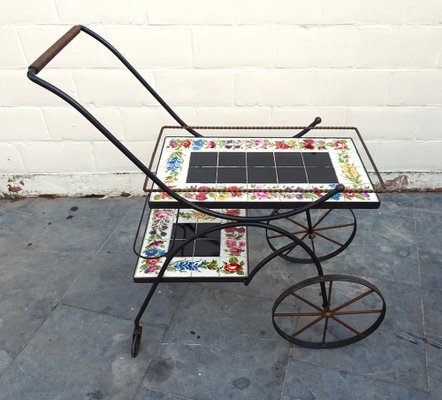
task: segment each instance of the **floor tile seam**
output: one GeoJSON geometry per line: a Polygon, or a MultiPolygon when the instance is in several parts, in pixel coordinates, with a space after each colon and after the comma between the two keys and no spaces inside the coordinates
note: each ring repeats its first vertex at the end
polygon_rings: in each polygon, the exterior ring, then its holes
{"type": "MultiPolygon", "coordinates": [[[[415,209],[415,199],[412,199],[413,205],[413,213],[414,229],[416,248],[417,259],[417,263],[419,282],[419,291],[420,301],[422,320],[422,325],[424,338],[428,337],[427,336],[426,323],[424,302],[423,298],[422,277],[420,258],[420,254],[418,242],[418,238],[417,221],[415,209]]],[[[428,344],[426,340],[424,340],[424,347],[425,361],[427,390],[430,391],[431,386],[430,373],[429,361],[428,350],[428,344]]]]}
{"type": "MultiPolygon", "coordinates": [[[[73,304],[71,304],[64,302],[60,302],[59,305],[74,309],[76,310],[83,311],[100,315],[107,317],[110,317],[121,321],[125,321],[132,322],[132,319],[114,315],[104,312],[99,311],[84,307],[77,306],[73,304]]],[[[166,326],[162,324],[156,324],[148,322],[143,322],[143,325],[161,329],[165,329],[166,326]]]]}
{"type": "Polygon", "coordinates": [[[112,236],[121,226],[125,220],[127,216],[130,211],[130,208],[128,208],[117,224],[111,232],[104,241],[103,243],[93,255],[91,256],[90,261],[92,262],[95,258],[101,251],[104,247],[109,241],[112,236]]]}
{"type": "Polygon", "coordinates": [[[336,368],[325,366],[322,364],[318,364],[314,362],[304,360],[293,357],[292,360],[313,366],[339,372],[343,372],[350,375],[384,383],[385,383],[402,387],[409,389],[417,390],[425,393],[429,393],[429,390],[411,385],[408,385],[401,382],[385,379],[373,376],[369,374],[358,373],[351,370],[336,368]]]}
{"type": "Polygon", "coordinates": [[[102,244],[94,254],[85,263],[78,273],[74,280],[71,283],[62,296],[62,301],[71,288],[75,285],[80,278],[80,276],[83,272],[87,266],[91,266],[95,259],[95,258],[100,252],[104,247],[106,244],[110,239],[110,238],[116,231],[122,223],[127,215],[129,211],[129,209],[128,209],[120,221],[104,241],[102,244]]]}
{"type": "Polygon", "coordinates": [[[292,362],[292,359],[294,346],[291,346],[289,353],[289,357],[287,362],[285,374],[282,386],[280,400],[283,400],[285,392],[285,389],[287,384],[289,368],[292,362]]]}
{"type": "MultiPolygon", "coordinates": [[[[178,301],[176,306],[172,314],[167,323],[165,332],[162,338],[161,337],[161,342],[165,337],[171,326],[176,316],[181,308],[183,302],[180,302],[178,301]]],[[[191,282],[189,282],[186,287],[183,294],[182,293],[181,299],[183,299],[187,294],[190,289],[191,285],[191,282]]]]}
{"type": "Polygon", "coordinates": [[[170,392],[161,391],[161,390],[154,388],[152,388],[141,385],[137,392],[138,394],[139,389],[145,389],[154,392],[162,394],[165,394],[174,398],[178,400],[193,400],[193,399],[188,397],[184,397],[180,395],[170,392]]]}
{"type": "Polygon", "coordinates": [[[43,318],[41,322],[30,337],[23,345],[21,349],[12,357],[12,361],[10,363],[7,368],[0,373],[0,379],[4,373],[11,368],[11,367],[17,360],[23,352],[27,347],[27,346],[34,337],[42,327],[51,315],[57,308],[60,303],[58,302],[54,305],[56,306],[51,307],[51,311],[43,318]]]}

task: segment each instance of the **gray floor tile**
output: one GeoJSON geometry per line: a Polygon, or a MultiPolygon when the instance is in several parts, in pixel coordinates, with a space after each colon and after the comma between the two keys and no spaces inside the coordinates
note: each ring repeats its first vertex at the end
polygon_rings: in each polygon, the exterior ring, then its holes
{"type": "Polygon", "coordinates": [[[8,351],[0,350],[0,375],[2,374],[5,369],[9,366],[13,359],[13,357],[10,353],[6,352],[8,351]]]}
{"type": "Polygon", "coordinates": [[[442,250],[441,246],[442,240],[442,213],[430,213],[417,211],[415,211],[416,227],[416,236],[419,252],[423,254],[430,252],[431,253],[438,254],[442,260],[442,250]]]}
{"type": "Polygon", "coordinates": [[[191,400],[191,399],[176,395],[164,393],[147,389],[141,388],[138,392],[134,399],[135,400],[191,400]]]}
{"type": "Polygon", "coordinates": [[[423,330],[419,288],[415,286],[386,282],[372,281],[383,293],[387,306],[387,314],[381,326],[370,337],[349,346],[333,349],[314,351],[300,347],[295,347],[292,354],[295,359],[318,365],[324,365],[344,371],[351,371],[358,374],[426,390],[427,386],[424,334],[423,330]]]}
{"type": "Polygon", "coordinates": [[[24,350],[0,378],[0,399],[20,399],[31,398],[35,400],[42,399],[131,399],[135,394],[138,386],[157,347],[156,338],[160,337],[162,331],[157,328],[147,328],[144,335],[151,340],[145,342],[138,358],[134,359],[130,357],[130,324],[126,321],[81,310],[60,306],[54,311],[24,350]]]}
{"type": "Polygon", "coordinates": [[[143,382],[143,387],[178,394],[195,399],[257,398],[264,399],[279,398],[281,392],[290,350],[290,344],[281,340],[271,326],[269,302],[236,295],[205,287],[191,285],[173,322],[156,357],[143,382]]]}
{"type": "Polygon", "coordinates": [[[442,212],[442,193],[438,192],[432,193],[421,193],[411,194],[410,196],[414,201],[414,205],[416,210],[420,210],[430,212],[442,212]]]}
{"type": "Polygon", "coordinates": [[[425,400],[429,398],[427,392],[402,386],[387,383],[368,377],[364,377],[348,373],[320,367],[297,361],[292,361],[288,369],[286,384],[284,390],[283,400],[329,400],[333,399],[348,400],[358,399],[359,400],[379,400],[383,399],[394,400],[425,400]]]}
{"type": "Polygon", "coordinates": [[[428,336],[427,341],[428,345],[427,345],[429,369],[430,391],[432,400],[442,399],[442,337],[434,337],[428,336]]]}
{"type": "Polygon", "coordinates": [[[0,251],[0,268],[2,272],[0,280],[0,348],[15,353],[19,352],[51,312],[75,278],[84,266],[80,262],[74,263],[70,259],[48,254],[34,254],[30,256],[23,252],[18,252],[7,249],[0,251]]]}
{"type": "Polygon", "coordinates": [[[41,201],[37,202],[35,212],[31,214],[19,213],[7,213],[0,217],[1,232],[0,237],[0,246],[28,252],[47,252],[81,260],[87,260],[96,252],[115,228],[121,221],[127,212],[129,205],[135,201],[131,199],[80,199],[61,199],[41,201]],[[13,228],[14,235],[10,235],[13,228]]]}

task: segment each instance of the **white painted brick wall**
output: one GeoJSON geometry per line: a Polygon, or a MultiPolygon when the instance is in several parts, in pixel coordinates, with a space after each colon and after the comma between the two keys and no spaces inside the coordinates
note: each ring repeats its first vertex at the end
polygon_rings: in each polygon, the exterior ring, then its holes
{"type": "MultiPolygon", "coordinates": [[[[121,155],[80,115],[55,96],[31,83],[26,77],[26,67],[74,24],[87,25],[115,45],[188,124],[249,125],[304,125],[321,115],[324,124],[357,125],[366,138],[381,170],[393,174],[428,173],[425,186],[441,186],[442,112],[442,1],[438,0],[215,0],[210,2],[202,0],[78,0],[74,2],[69,0],[0,0],[0,193],[7,192],[7,179],[23,176],[39,183],[25,185],[21,193],[47,193],[53,190],[71,194],[84,194],[89,190],[121,193],[121,184],[133,191],[135,168],[121,155]],[[116,186],[113,190],[110,177],[116,172],[129,172],[115,178],[116,186]],[[66,176],[66,191],[58,189],[66,176]]],[[[175,122],[104,47],[82,33],[39,74],[82,102],[118,137],[147,162],[160,127],[175,122]]]]}

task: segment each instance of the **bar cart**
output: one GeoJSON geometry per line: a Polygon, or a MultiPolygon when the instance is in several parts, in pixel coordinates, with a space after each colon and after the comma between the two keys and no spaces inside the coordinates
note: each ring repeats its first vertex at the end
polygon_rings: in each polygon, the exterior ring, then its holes
{"type": "Polygon", "coordinates": [[[161,282],[242,282],[247,286],[258,272],[278,257],[294,263],[312,263],[316,272],[311,278],[293,284],[276,298],[271,313],[273,325],[278,333],[289,342],[311,348],[334,348],[357,342],[374,332],[383,321],[386,311],[385,301],[378,287],[363,279],[342,274],[325,275],[321,262],[336,256],[348,247],[355,236],[357,225],[353,209],[374,209],[381,205],[354,141],[348,134],[353,133],[359,141],[366,157],[374,169],[382,185],[382,179],[359,131],[353,127],[332,127],[318,126],[321,121],[318,117],[309,126],[275,127],[193,127],[186,125],[145,80],[113,46],[87,27],[78,25],[73,27],[31,65],[28,70],[29,79],[61,98],[77,110],[141,170],[146,176],[144,188],[147,193],[134,244],[134,251],[139,257],[134,274],[134,282],[150,283],[146,297],[135,319],[131,352],[134,358],[139,352],[142,333],[141,318],[161,282]],[[180,125],[163,127],[158,138],[150,165],[146,166],[138,159],[100,122],[84,107],[66,93],[38,76],[39,72],[80,32],[86,33],[110,50],[180,125]],[[269,245],[269,254],[252,267],[249,254],[253,249],[248,233],[250,227],[259,228],[269,245]],[[340,136],[305,136],[312,130],[318,133],[338,131],[340,136]],[[252,215],[258,209],[267,211],[252,215]]]}

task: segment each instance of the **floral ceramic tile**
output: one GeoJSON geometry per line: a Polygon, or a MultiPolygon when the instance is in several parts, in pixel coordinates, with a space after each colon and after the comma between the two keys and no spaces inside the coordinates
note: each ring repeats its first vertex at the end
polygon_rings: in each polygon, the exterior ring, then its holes
{"type": "Polygon", "coordinates": [[[276,202],[280,201],[279,192],[275,192],[274,190],[280,190],[279,185],[254,184],[251,184],[247,187],[252,191],[248,193],[248,197],[249,201],[258,202],[265,202],[269,201],[276,202]]]}
{"type": "MultiPolygon", "coordinates": [[[[243,203],[249,208],[255,202],[267,202],[272,203],[282,200],[297,202],[312,201],[318,197],[307,194],[302,196],[302,191],[293,196],[283,192],[285,188],[307,184],[323,187],[332,184],[342,183],[356,190],[371,183],[351,138],[198,138],[170,137],[165,139],[163,152],[159,161],[158,177],[189,201],[207,203],[212,207],[217,203],[243,203]],[[235,160],[241,158],[240,163],[233,162],[224,164],[222,160],[230,159],[235,160]],[[241,189],[261,189],[250,193],[245,193],[241,189]],[[280,192],[274,192],[265,189],[275,189],[280,192]],[[211,159],[210,163],[206,165],[205,161],[211,159]],[[317,161],[320,164],[310,164],[317,161]]],[[[168,202],[172,204],[177,202],[164,192],[154,192],[150,198],[151,204],[168,202]]],[[[364,201],[378,201],[376,196],[368,196],[364,201]]]]}
{"type": "Polygon", "coordinates": [[[291,201],[310,202],[317,199],[314,193],[309,192],[311,186],[307,184],[300,184],[296,185],[278,185],[281,190],[279,196],[281,201],[291,201]]]}
{"type": "MultiPolygon", "coordinates": [[[[244,277],[247,272],[247,229],[241,226],[221,229],[217,235],[217,231],[206,233],[203,237],[196,240],[189,249],[192,256],[186,256],[174,257],[164,273],[164,278],[191,278],[244,277]],[[202,245],[201,250],[206,252],[209,245],[211,252],[216,249],[216,255],[208,256],[197,256],[198,245],[202,245]],[[231,262],[225,261],[231,258],[231,262]]],[[[189,236],[177,236],[174,243],[173,236],[173,223],[184,224],[185,229],[191,229],[189,234],[193,235],[195,229],[199,232],[217,224],[227,223],[226,221],[189,209],[179,210],[179,217],[176,223],[177,210],[158,209],[151,212],[141,253],[149,259],[139,258],[134,279],[140,281],[156,278],[163,264],[171,242],[176,246],[183,243],[182,239],[189,236]]],[[[219,212],[231,215],[245,216],[245,211],[237,209],[224,209],[219,212]]],[[[176,229],[182,229],[177,225],[176,229]]]]}

